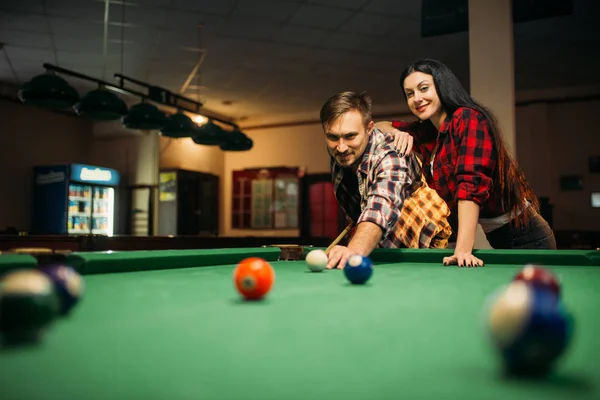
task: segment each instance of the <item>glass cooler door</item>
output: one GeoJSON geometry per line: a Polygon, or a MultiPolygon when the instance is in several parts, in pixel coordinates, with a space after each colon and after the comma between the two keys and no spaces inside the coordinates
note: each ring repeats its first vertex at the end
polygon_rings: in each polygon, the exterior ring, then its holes
{"type": "Polygon", "coordinates": [[[111,236],[113,235],[114,220],[114,188],[106,187],[94,187],[92,220],[92,234],[99,234],[111,236]]]}
{"type": "Polygon", "coordinates": [[[68,213],[68,234],[86,234],[90,233],[91,196],[91,186],[79,184],[69,184],[69,196],[68,200],[69,204],[68,213]]]}

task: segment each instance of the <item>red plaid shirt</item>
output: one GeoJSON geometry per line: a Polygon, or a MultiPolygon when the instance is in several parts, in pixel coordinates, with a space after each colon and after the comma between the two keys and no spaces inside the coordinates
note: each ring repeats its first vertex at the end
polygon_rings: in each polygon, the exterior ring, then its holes
{"type": "Polygon", "coordinates": [[[501,193],[492,185],[497,175],[496,165],[497,161],[497,155],[488,124],[481,113],[473,109],[463,107],[456,110],[453,114],[448,116],[442,124],[439,131],[428,121],[422,123],[416,122],[409,123],[400,121],[393,121],[392,125],[397,129],[410,133],[414,140],[414,151],[424,156],[425,175],[428,183],[446,202],[456,217],[458,200],[470,200],[480,205],[480,218],[490,218],[499,216],[505,213],[501,204],[501,193]],[[431,160],[434,156],[432,175],[431,160]]]}
{"type": "Polygon", "coordinates": [[[384,231],[378,247],[408,247],[412,248],[447,247],[447,239],[452,233],[447,219],[449,212],[447,205],[436,192],[421,182],[420,168],[416,157],[399,157],[393,146],[393,137],[374,128],[356,173],[349,168],[342,168],[331,158],[331,168],[335,195],[341,207],[349,218],[357,224],[367,221],[376,224],[384,231]]]}

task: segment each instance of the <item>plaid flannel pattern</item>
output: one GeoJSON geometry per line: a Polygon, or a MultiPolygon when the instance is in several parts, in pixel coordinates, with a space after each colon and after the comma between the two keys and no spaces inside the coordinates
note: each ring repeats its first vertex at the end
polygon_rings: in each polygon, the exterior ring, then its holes
{"type": "Polygon", "coordinates": [[[497,174],[497,155],[488,124],[483,115],[474,109],[462,107],[458,109],[443,122],[438,132],[430,122],[418,123],[408,123],[394,120],[392,124],[397,129],[409,132],[414,139],[414,147],[416,151],[424,156],[425,174],[428,183],[445,201],[452,211],[456,211],[458,200],[472,200],[480,206],[480,216],[484,218],[495,217],[505,213],[501,203],[501,194],[493,184],[497,174]],[[432,175],[429,167],[433,153],[435,156],[432,175]]]}
{"type": "Polygon", "coordinates": [[[342,168],[331,159],[332,176],[336,198],[347,216],[357,224],[367,221],[377,224],[384,232],[377,247],[446,248],[451,229],[447,219],[450,213],[445,203],[434,190],[430,189],[422,178],[420,165],[417,156],[400,157],[393,146],[393,136],[374,129],[355,175],[350,168],[342,168]]]}
{"type": "Polygon", "coordinates": [[[448,220],[450,213],[448,206],[435,191],[428,186],[424,179],[416,185],[416,190],[412,192],[411,196],[405,200],[400,217],[401,222],[397,225],[395,236],[403,239],[405,246],[411,248],[447,248],[449,239],[452,234],[452,230],[448,220]]]}

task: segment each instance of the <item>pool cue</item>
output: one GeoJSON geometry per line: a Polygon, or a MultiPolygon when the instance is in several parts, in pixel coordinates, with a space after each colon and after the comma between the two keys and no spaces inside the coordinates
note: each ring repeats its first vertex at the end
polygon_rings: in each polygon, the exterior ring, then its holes
{"type": "Polygon", "coordinates": [[[348,225],[329,246],[325,251],[326,254],[328,254],[330,250],[340,242],[352,228],[354,224],[354,222],[350,222],[348,225]]]}

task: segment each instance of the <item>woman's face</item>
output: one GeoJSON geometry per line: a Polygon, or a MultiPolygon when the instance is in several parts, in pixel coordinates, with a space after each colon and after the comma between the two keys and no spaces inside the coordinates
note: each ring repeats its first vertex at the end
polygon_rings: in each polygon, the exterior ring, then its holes
{"type": "Polygon", "coordinates": [[[442,105],[436,90],[432,76],[421,72],[413,72],[404,79],[404,89],[407,99],[408,105],[412,113],[417,116],[421,121],[432,119],[438,123],[443,113],[442,105]]]}

